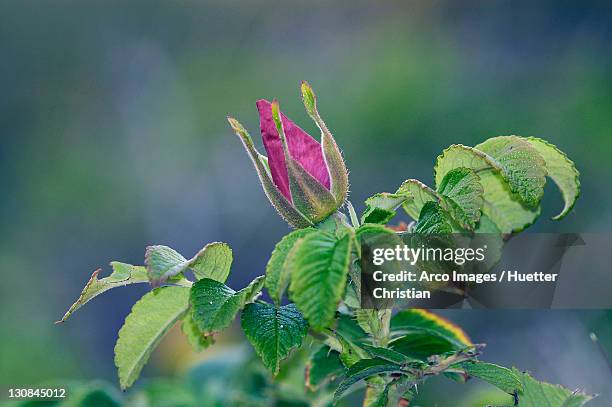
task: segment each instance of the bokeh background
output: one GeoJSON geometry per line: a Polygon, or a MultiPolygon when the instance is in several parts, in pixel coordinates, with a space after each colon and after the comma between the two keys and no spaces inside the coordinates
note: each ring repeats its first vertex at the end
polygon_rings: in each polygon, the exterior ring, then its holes
{"type": "MultiPolygon", "coordinates": [[[[226,114],[236,115],[257,137],[258,123],[254,100],[277,97],[285,113],[315,135],[314,126],[306,116],[299,97],[299,82],[306,78],[318,92],[320,110],[344,152],[351,174],[351,200],[359,210],[364,199],[375,192],[392,191],[407,177],[431,183],[434,158],[450,143],[475,144],[488,137],[506,134],[535,135],[553,142],[573,158],[582,174],[582,195],[573,213],[557,224],[547,219],[561,208],[559,192],[547,185],[543,214],[533,231],[609,232],[612,222],[612,23],[610,2],[448,1],[193,1],[6,1],[0,2],[0,180],[0,267],[0,383],[3,387],[33,385],[53,379],[104,380],[116,385],[112,351],[117,332],[133,303],[148,289],[143,285],[117,289],[94,300],[61,327],[53,325],[78,294],[93,270],[113,260],[142,264],[146,244],[167,244],[189,257],[209,241],[226,241],[235,249],[235,267],[228,283],[238,288],[263,271],[270,251],[289,228],[277,217],[260,188],[248,157],[226,123],[226,114]]],[[[484,359],[531,371],[537,378],[602,395],[592,406],[610,406],[612,378],[608,363],[588,336],[595,330],[608,353],[612,352],[612,315],[611,311],[445,311],[445,315],[462,324],[475,341],[488,343],[484,359]]],[[[239,328],[222,335],[219,345],[197,356],[180,336],[170,333],[145,369],[143,377],[175,377],[199,361],[242,340],[239,328]]],[[[488,385],[457,385],[435,380],[421,389],[421,404],[475,403],[488,385]]]]}

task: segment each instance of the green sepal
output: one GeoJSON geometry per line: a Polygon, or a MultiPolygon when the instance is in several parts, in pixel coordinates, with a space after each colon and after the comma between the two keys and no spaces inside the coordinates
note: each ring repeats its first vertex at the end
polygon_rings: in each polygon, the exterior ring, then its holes
{"type": "Polygon", "coordinates": [[[312,226],[312,222],[291,204],[280,191],[273,182],[269,171],[265,163],[267,162],[266,158],[258,153],[249,134],[237,120],[228,116],[228,121],[236,134],[241,140],[254,165],[265,193],[269,200],[282,218],[291,226],[297,229],[312,226]]]}
{"type": "Polygon", "coordinates": [[[302,96],[305,108],[310,117],[314,120],[321,132],[321,141],[323,156],[329,172],[331,185],[330,188],[338,206],[341,206],[347,198],[349,186],[348,173],[340,150],[334,138],[321,118],[318,112],[316,104],[316,96],[309,84],[303,80],[301,87],[302,96]]]}
{"type": "Polygon", "coordinates": [[[326,218],[339,207],[332,193],[310,174],[291,156],[288,145],[281,118],[279,105],[277,100],[272,101],[272,115],[283,146],[283,149],[288,176],[292,201],[295,208],[307,217],[312,222],[316,223],[326,218]]]}

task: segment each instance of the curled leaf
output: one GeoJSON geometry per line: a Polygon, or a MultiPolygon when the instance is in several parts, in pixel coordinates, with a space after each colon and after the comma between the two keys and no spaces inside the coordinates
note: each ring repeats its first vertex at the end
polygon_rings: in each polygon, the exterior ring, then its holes
{"type": "Polygon", "coordinates": [[[149,281],[145,267],[139,266],[135,266],[118,262],[111,262],[111,266],[113,271],[109,276],[99,279],[98,278],[101,269],[94,271],[90,278],[77,299],[69,308],[61,319],[55,323],[60,323],[64,322],[77,310],[92,299],[101,294],[113,288],[138,283],[145,283],[149,281]]]}

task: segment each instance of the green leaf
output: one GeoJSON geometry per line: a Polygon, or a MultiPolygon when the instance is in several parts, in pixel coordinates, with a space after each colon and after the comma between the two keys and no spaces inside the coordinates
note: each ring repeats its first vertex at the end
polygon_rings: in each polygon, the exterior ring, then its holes
{"type": "Polygon", "coordinates": [[[564,206],[561,212],[552,219],[556,220],[561,219],[571,211],[580,193],[580,189],[579,172],[572,161],[565,154],[552,144],[544,140],[534,137],[529,137],[524,140],[530,143],[532,147],[536,149],[545,162],[547,174],[556,184],[560,190],[564,200],[564,206]]]}
{"type": "Polygon", "coordinates": [[[371,357],[383,359],[390,362],[398,364],[401,364],[415,360],[403,354],[388,348],[377,347],[363,344],[362,347],[371,357]]]}
{"type": "Polygon", "coordinates": [[[415,330],[393,340],[389,343],[389,347],[395,351],[415,359],[424,360],[433,355],[439,355],[458,350],[458,346],[448,338],[435,331],[423,330],[415,330]]]}
{"type": "Polygon", "coordinates": [[[266,367],[275,375],[279,372],[281,360],[285,359],[294,348],[301,346],[308,329],[308,325],[294,304],[278,307],[265,303],[251,303],[246,306],[241,317],[241,324],[247,338],[252,345],[266,367]]]}
{"type": "Polygon", "coordinates": [[[530,143],[519,137],[515,136],[501,136],[491,138],[474,147],[485,153],[494,159],[500,166],[505,177],[509,184],[512,191],[520,196],[523,202],[528,206],[534,208],[538,206],[544,192],[546,169],[544,160],[538,152],[530,143]]]}
{"type": "Polygon", "coordinates": [[[444,151],[437,159],[435,170],[436,185],[440,185],[445,175],[450,171],[459,167],[471,168],[477,173],[484,191],[484,201],[482,212],[490,218],[503,234],[521,231],[533,223],[539,214],[539,208],[533,209],[523,204],[521,198],[512,192],[499,163],[485,153],[474,148],[458,145],[452,145],[444,151]]]}
{"type": "Polygon", "coordinates": [[[125,389],[134,383],[153,350],[167,331],[187,312],[189,305],[189,288],[174,286],[168,286],[156,289],[144,295],[133,307],[120,331],[115,348],[115,364],[118,370],[121,389],[125,389]]]}
{"type": "Polygon", "coordinates": [[[276,305],[279,305],[284,292],[289,282],[291,269],[286,263],[287,256],[297,241],[311,233],[315,232],[315,229],[309,228],[296,230],[283,237],[274,249],[266,267],[266,278],[265,285],[271,298],[273,299],[276,305]]]}
{"type": "Polygon", "coordinates": [[[516,392],[522,391],[523,387],[521,382],[515,373],[509,369],[495,364],[477,361],[465,362],[460,366],[465,370],[465,372],[471,376],[479,378],[497,387],[506,393],[513,394],[516,392]]]}
{"type": "Polygon", "coordinates": [[[209,335],[201,332],[197,325],[193,319],[192,313],[188,312],[186,316],[182,318],[181,329],[189,343],[196,352],[198,352],[210,346],[215,343],[213,335],[209,335]]]}
{"type": "Polygon", "coordinates": [[[226,243],[218,242],[213,242],[208,244],[195,255],[189,262],[189,267],[193,270],[194,274],[197,279],[208,278],[224,283],[229,275],[233,259],[232,250],[226,243]]]}
{"type": "Polygon", "coordinates": [[[192,286],[190,299],[193,309],[193,318],[197,326],[202,333],[209,334],[222,331],[233,321],[239,311],[259,293],[263,287],[264,281],[263,277],[259,277],[254,280],[245,288],[236,292],[222,283],[215,280],[205,278],[200,280],[192,286]]]}
{"type": "Polygon", "coordinates": [[[315,391],[324,383],[344,373],[345,368],[340,360],[338,352],[327,346],[322,346],[319,350],[314,353],[309,360],[306,367],[306,385],[311,391],[315,391]]]}
{"type": "Polygon", "coordinates": [[[519,395],[519,405],[522,407],[581,407],[594,397],[578,391],[572,391],[561,386],[538,381],[526,373],[522,373],[513,367],[513,372],[520,380],[524,389],[519,395]]]}
{"type": "Polygon", "coordinates": [[[426,202],[423,207],[417,223],[414,228],[414,233],[429,234],[449,234],[453,232],[453,227],[450,222],[450,218],[447,212],[436,202],[426,202]]]}
{"type": "Polygon", "coordinates": [[[366,339],[368,335],[359,325],[355,319],[350,315],[342,313],[337,317],[336,329],[336,334],[342,335],[343,337],[353,341],[362,341],[366,339]]]}
{"type": "Polygon", "coordinates": [[[393,230],[386,226],[379,224],[365,223],[355,230],[355,234],[356,238],[360,238],[366,235],[372,235],[387,234],[391,235],[397,233],[393,230]]]}
{"type": "Polygon", "coordinates": [[[396,212],[395,210],[407,200],[407,195],[403,194],[379,193],[369,198],[365,201],[366,209],[361,218],[361,223],[385,224],[395,216],[396,212]]]}
{"type": "Polygon", "coordinates": [[[151,283],[155,286],[159,285],[168,279],[181,273],[189,266],[189,261],[176,251],[169,247],[161,245],[156,245],[152,246],[147,246],[145,254],[145,266],[151,283]]]}
{"type": "Polygon", "coordinates": [[[423,330],[436,332],[458,346],[459,347],[471,346],[472,342],[466,333],[458,325],[432,312],[421,309],[405,309],[394,315],[391,320],[391,331],[406,331],[423,330]]]}
{"type": "Polygon", "coordinates": [[[362,359],[354,364],[347,370],[345,379],[339,385],[334,394],[334,404],[338,401],[344,392],[350,388],[354,384],[371,376],[386,373],[402,373],[399,365],[380,359],[362,359]]]}
{"type": "Polygon", "coordinates": [[[480,182],[480,178],[471,168],[460,167],[447,172],[438,187],[438,193],[443,196],[442,203],[443,206],[453,219],[466,229],[473,230],[481,215],[481,211],[484,201],[483,197],[484,191],[480,182]]]}
{"type": "Polygon", "coordinates": [[[341,299],[346,283],[350,257],[352,236],[348,233],[338,240],[332,235],[322,232],[308,234],[309,235],[299,240],[292,250],[287,260],[292,270],[290,289],[292,299],[308,321],[315,330],[321,330],[327,327],[333,320],[337,306],[341,299]]]}
{"type": "Polygon", "coordinates": [[[145,268],[141,266],[135,266],[118,262],[110,262],[113,271],[109,276],[99,279],[97,277],[101,269],[94,271],[78,298],[69,308],[61,319],[55,323],[65,322],[74,312],[95,297],[113,288],[138,283],[145,283],[149,281],[145,268]]]}
{"type": "Polygon", "coordinates": [[[435,191],[420,181],[414,179],[410,179],[403,182],[396,193],[399,194],[406,195],[408,200],[402,205],[407,214],[415,220],[418,220],[421,211],[425,203],[433,201],[439,201],[439,196],[435,191]]]}
{"type": "Polygon", "coordinates": [[[387,407],[389,401],[389,397],[390,385],[388,384],[383,387],[375,386],[368,386],[366,392],[366,396],[364,400],[363,407],[387,407]]]}
{"type": "Polygon", "coordinates": [[[348,368],[354,364],[358,361],[366,357],[366,353],[358,346],[354,343],[352,339],[347,338],[340,333],[336,331],[333,336],[330,337],[332,344],[335,339],[338,344],[340,352],[340,359],[343,365],[348,368]]]}

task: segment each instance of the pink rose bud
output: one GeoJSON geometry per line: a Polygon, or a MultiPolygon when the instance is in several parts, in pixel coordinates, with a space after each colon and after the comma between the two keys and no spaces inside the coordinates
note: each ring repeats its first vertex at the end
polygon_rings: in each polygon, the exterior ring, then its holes
{"type": "Polygon", "coordinates": [[[249,135],[243,127],[234,118],[228,118],[231,126],[242,141],[254,164],[265,192],[272,204],[283,218],[294,228],[301,228],[311,226],[323,220],[338,210],[345,202],[348,192],[348,174],[341,154],[331,134],[317,112],[315,95],[305,81],[302,85],[302,92],[304,103],[309,115],[314,119],[321,131],[322,142],[318,142],[280,112],[278,101],[271,102],[262,99],[256,102],[260,117],[260,125],[264,147],[268,154],[267,158],[257,152],[249,135]]]}

